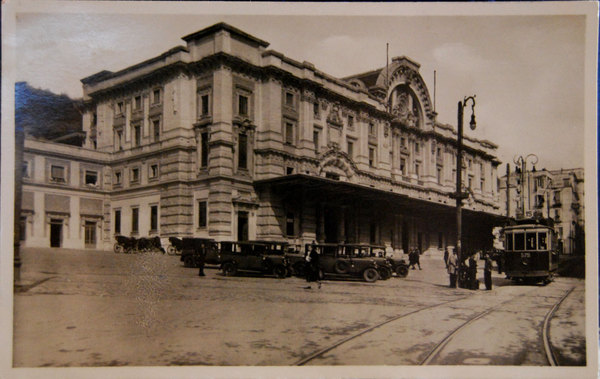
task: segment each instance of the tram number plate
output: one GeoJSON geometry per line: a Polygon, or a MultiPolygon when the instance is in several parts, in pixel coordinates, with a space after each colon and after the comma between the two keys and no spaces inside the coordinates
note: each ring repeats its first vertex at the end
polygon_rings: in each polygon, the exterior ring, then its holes
{"type": "Polygon", "coordinates": [[[530,256],[530,253],[521,253],[521,258],[530,258],[531,254],[530,256]]]}

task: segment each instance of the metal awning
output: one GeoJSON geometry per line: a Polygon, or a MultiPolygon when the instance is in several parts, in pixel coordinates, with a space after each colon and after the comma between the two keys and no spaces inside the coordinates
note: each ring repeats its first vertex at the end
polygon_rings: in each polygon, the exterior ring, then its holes
{"type": "MultiPolygon", "coordinates": [[[[299,195],[307,199],[316,199],[332,205],[350,205],[358,203],[370,202],[377,205],[400,210],[404,212],[426,212],[432,214],[449,214],[455,211],[455,201],[447,204],[413,198],[404,193],[384,190],[359,184],[341,181],[333,179],[302,174],[295,174],[254,181],[255,186],[258,191],[268,188],[284,197],[298,199],[299,195]]],[[[464,217],[488,218],[495,219],[499,222],[503,220],[503,216],[493,214],[481,211],[475,211],[463,208],[464,217]]]]}

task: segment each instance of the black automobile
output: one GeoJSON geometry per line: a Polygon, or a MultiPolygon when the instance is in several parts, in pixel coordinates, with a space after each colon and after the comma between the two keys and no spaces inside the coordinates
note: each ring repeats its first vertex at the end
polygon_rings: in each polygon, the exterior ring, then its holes
{"type": "Polygon", "coordinates": [[[344,255],[361,259],[359,258],[367,258],[376,262],[377,266],[377,270],[379,274],[379,278],[382,280],[386,280],[391,278],[393,273],[393,267],[385,257],[385,247],[383,246],[364,244],[344,244],[340,246],[344,255]]]}
{"type": "Polygon", "coordinates": [[[198,268],[203,255],[205,264],[219,264],[218,255],[219,257],[217,244],[213,239],[201,238],[181,238],[181,254],[180,259],[184,264],[185,267],[189,267],[198,268]]]}
{"type": "Polygon", "coordinates": [[[219,260],[221,269],[226,276],[233,276],[240,272],[246,271],[251,272],[257,272],[266,275],[273,275],[279,278],[285,278],[288,274],[288,262],[285,255],[287,242],[259,241],[247,241],[245,242],[220,242],[219,260]]]}
{"type": "Polygon", "coordinates": [[[314,248],[319,254],[319,260],[320,276],[326,278],[326,277],[337,278],[360,278],[367,282],[376,282],[380,277],[378,269],[378,265],[374,259],[370,257],[364,257],[356,255],[346,254],[341,245],[328,243],[323,244],[305,244],[305,252],[310,253],[314,248]]]}

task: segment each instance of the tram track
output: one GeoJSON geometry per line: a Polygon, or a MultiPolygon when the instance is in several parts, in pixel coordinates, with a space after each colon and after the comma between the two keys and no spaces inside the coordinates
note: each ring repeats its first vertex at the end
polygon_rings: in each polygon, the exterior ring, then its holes
{"type": "MultiPolygon", "coordinates": [[[[387,324],[400,320],[414,314],[459,301],[467,299],[474,295],[470,295],[444,302],[431,305],[408,312],[389,319],[364,329],[324,348],[318,350],[292,364],[298,366],[302,366],[347,343],[358,339],[368,333],[387,324]]],[[[483,311],[479,312],[455,328],[438,343],[433,348],[421,361],[418,365],[430,365],[435,360],[454,337],[459,334],[472,324],[518,298],[524,297],[538,290],[534,289],[514,297],[512,297],[494,306],[483,311]]],[[[573,291],[576,287],[571,287],[552,307],[546,314],[542,326],[542,337],[544,354],[550,366],[560,366],[549,338],[549,324],[552,317],[562,303],[573,291]]]]}
{"type": "Polygon", "coordinates": [[[340,346],[365,334],[375,329],[390,323],[420,312],[469,298],[471,295],[444,302],[435,304],[414,310],[415,311],[408,312],[389,319],[364,329],[335,343],[310,354],[294,363],[293,366],[302,366],[311,361],[340,346]]]}

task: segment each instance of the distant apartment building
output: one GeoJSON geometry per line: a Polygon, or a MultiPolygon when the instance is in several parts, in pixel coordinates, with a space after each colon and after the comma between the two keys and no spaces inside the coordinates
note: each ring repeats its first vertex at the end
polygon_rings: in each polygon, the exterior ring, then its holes
{"type": "MultiPolygon", "coordinates": [[[[514,218],[539,216],[553,219],[559,239],[562,243],[562,254],[584,254],[584,228],[585,224],[584,197],[584,171],[582,167],[572,169],[550,170],[534,170],[523,172],[511,172],[509,183],[509,215],[514,218]]],[[[499,179],[500,201],[506,215],[507,202],[506,181],[506,175],[499,179]]]]}
{"type": "MultiPolygon", "coordinates": [[[[82,148],[27,139],[25,145],[22,227],[26,229],[24,245],[111,249],[116,234],[139,236],[192,236],[228,240],[271,239],[299,245],[313,241],[388,244],[401,248],[439,249],[456,243],[455,193],[456,163],[456,131],[452,126],[437,122],[429,92],[419,72],[419,64],[406,57],[393,58],[389,67],[339,79],[321,72],[310,63],[296,61],[266,47],[270,44],[222,22],[182,38],[187,44],[117,72],[103,71],[83,79],[84,103],[83,127],[86,137],[82,148]]],[[[499,199],[496,150],[495,144],[465,136],[463,182],[470,195],[463,208],[463,246],[472,249],[492,246],[491,229],[502,217],[499,199]]]]}

